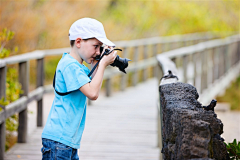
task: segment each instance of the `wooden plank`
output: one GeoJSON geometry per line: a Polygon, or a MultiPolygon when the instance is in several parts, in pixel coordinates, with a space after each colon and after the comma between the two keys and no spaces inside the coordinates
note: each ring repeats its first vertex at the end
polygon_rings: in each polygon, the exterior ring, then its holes
{"type": "MultiPolygon", "coordinates": [[[[139,47],[134,47],[134,54],[133,61],[135,65],[137,64],[139,57],[139,47]]],[[[133,86],[136,86],[138,82],[138,71],[136,68],[133,72],[133,86]]]]}
{"type": "MultiPolygon", "coordinates": [[[[145,61],[148,57],[148,45],[146,45],[144,46],[143,57],[145,61]]],[[[143,71],[143,79],[142,77],[143,81],[146,81],[148,76],[148,72],[147,68],[144,68],[143,71]]]]}
{"type": "Polygon", "coordinates": [[[27,106],[27,98],[26,96],[22,96],[22,97],[6,106],[5,115],[7,119],[9,117],[24,110],[26,110],[27,106]]]}
{"type": "Polygon", "coordinates": [[[106,81],[106,96],[109,97],[111,96],[112,90],[111,78],[107,78],[106,81]]]}
{"type": "Polygon", "coordinates": [[[6,63],[7,64],[11,64],[20,63],[34,59],[39,59],[44,57],[45,55],[44,51],[36,50],[35,51],[19,55],[9,57],[4,59],[4,60],[6,63]]]}
{"type": "Polygon", "coordinates": [[[42,99],[44,92],[44,87],[38,87],[38,88],[32,91],[28,94],[28,98],[27,103],[29,103],[36,100],[38,101],[42,99]]]}
{"type": "MultiPolygon", "coordinates": [[[[5,125],[5,116],[4,112],[5,108],[4,106],[1,106],[0,107],[2,107],[3,111],[2,110],[0,116],[2,120],[0,120],[0,159],[4,159],[5,149],[5,142],[6,138],[5,134],[6,130],[5,125]]],[[[5,99],[6,93],[6,68],[5,66],[0,68],[0,100],[3,96],[5,99]]]]}
{"type": "MultiPolygon", "coordinates": [[[[107,159],[127,159],[132,160],[137,158],[140,159],[149,159],[155,160],[159,159],[160,149],[156,147],[157,143],[157,116],[156,112],[157,110],[156,106],[157,86],[156,80],[152,79],[133,88],[129,88],[122,92],[108,98],[98,99],[97,102],[93,102],[92,106],[88,107],[86,121],[86,125],[81,143],[81,147],[79,151],[79,159],[92,159],[96,160],[107,159]],[[115,103],[115,105],[111,104],[115,103]]],[[[41,135],[43,127],[38,127],[28,138],[28,143],[18,143],[6,153],[5,159],[10,160],[21,159],[30,160],[41,159],[41,135]]],[[[51,107],[51,105],[45,103],[46,107],[51,107]]],[[[46,101],[52,101],[45,98],[46,101]]]]}
{"type": "Polygon", "coordinates": [[[6,62],[5,61],[0,59],[0,68],[2,68],[6,66],[6,62]]]}
{"type": "MultiPolygon", "coordinates": [[[[38,59],[37,62],[37,87],[42,87],[44,84],[44,58],[40,58],[42,59],[38,59]]],[[[37,126],[39,127],[43,125],[43,104],[42,106],[43,102],[42,104],[43,99],[42,98],[38,100],[37,103],[37,126]]]]}
{"type": "MultiPolygon", "coordinates": [[[[125,74],[121,74],[120,81],[120,90],[123,91],[124,91],[127,85],[127,75],[125,74]]],[[[128,52],[129,48],[123,48],[123,56],[124,58],[128,57],[128,52]]]]}
{"type": "MultiPolygon", "coordinates": [[[[158,44],[152,45],[153,49],[152,48],[153,52],[153,57],[156,57],[158,52],[158,44]]],[[[153,68],[153,76],[157,78],[158,76],[158,71],[157,67],[159,66],[155,65],[153,68]]]]}
{"type": "Polygon", "coordinates": [[[186,55],[182,57],[183,65],[183,82],[186,83],[188,82],[187,75],[187,68],[189,60],[189,55],[186,55]]]}
{"type": "MultiPolygon", "coordinates": [[[[29,70],[28,61],[20,63],[19,64],[19,81],[22,86],[23,94],[20,96],[26,96],[28,95],[29,75],[29,70]]],[[[27,141],[27,106],[26,109],[25,109],[20,112],[19,113],[19,118],[18,135],[18,143],[26,143],[27,141]]]]}

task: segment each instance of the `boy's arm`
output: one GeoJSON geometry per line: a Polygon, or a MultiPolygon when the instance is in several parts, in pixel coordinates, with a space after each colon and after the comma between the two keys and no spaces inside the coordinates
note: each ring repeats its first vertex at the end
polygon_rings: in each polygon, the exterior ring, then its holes
{"type": "Polygon", "coordinates": [[[84,85],[80,88],[80,91],[86,96],[90,99],[92,100],[96,100],[97,99],[99,95],[99,91],[100,91],[103,79],[104,71],[106,67],[107,66],[113,63],[115,59],[117,54],[116,50],[114,53],[107,55],[104,56],[101,60],[98,67],[96,72],[91,82],[84,85]]]}

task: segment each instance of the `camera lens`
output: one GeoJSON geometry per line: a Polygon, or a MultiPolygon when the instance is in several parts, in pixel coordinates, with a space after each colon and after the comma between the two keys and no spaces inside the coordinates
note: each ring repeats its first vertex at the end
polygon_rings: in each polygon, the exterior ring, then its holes
{"type": "Polygon", "coordinates": [[[117,56],[113,63],[111,64],[110,65],[114,67],[115,67],[115,66],[119,68],[119,70],[125,73],[127,72],[125,70],[128,66],[128,61],[130,61],[130,60],[126,58],[122,58],[117,55],[117,56]]]}

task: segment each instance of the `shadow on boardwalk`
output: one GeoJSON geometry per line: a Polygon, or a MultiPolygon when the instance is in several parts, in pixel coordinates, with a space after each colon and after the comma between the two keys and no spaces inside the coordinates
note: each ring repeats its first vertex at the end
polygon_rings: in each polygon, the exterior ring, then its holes
{"type": "MultiPolygon", "coordinates": [[[[134,159],[151,160],[155,160],[159,159],[160,150],[157,146],[157,99],[158,93],[157,80],[153,79],[133,87],[128,88],[123,92],[114,93],[111,98],[101,97],[87,108],[87,114],[86,125],[81,143],[81,147],[79,151],[79,158],[82,160],[129,160],[134,159]]],[[[41,138],[42,128],[35,128],[36,124],[36,104],[34,102],[29,105],[28,109],[33,112],[27,117],[29,118],[28,143],[24,144],[16,144],[11,150],[6,153],[6,160],[14,159],[30,160],[41,159],[41,138]]],[[[48,94],[44,96],[44,125],[50,110],[54,94],[48,94]]]]}

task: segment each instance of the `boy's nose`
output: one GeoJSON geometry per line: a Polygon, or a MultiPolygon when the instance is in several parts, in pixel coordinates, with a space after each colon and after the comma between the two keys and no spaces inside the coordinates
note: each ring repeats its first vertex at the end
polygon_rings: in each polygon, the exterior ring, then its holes
{"type": "Polygon", "coordinates": [[[97,56],[98,55],[102,54],[100,52],[100,50],[99,48],[96,52],[97,56]]]}

